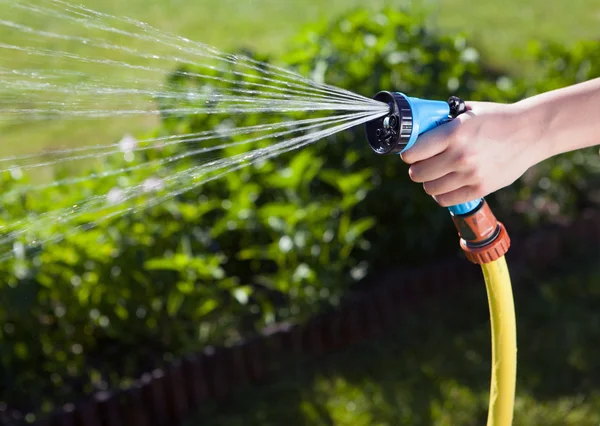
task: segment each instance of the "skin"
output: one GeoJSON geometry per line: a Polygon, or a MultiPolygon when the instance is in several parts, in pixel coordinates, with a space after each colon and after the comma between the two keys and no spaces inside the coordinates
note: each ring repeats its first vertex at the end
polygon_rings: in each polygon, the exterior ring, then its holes
{"type": "Polygon", "coordinates": [[[401,155],[403,161],[410,165],[409,175],[414,182],[423,183],[425,191],[435,199],[438,204],[445,207],[477,199],[510,185],[536,164],[558,154],[600,144],[600,77],[589,81],[531,97],[512,104],[503,104],[484,102],[467,102],[468,111],[450,122],[421,135],[417,143],[401,155]]]}

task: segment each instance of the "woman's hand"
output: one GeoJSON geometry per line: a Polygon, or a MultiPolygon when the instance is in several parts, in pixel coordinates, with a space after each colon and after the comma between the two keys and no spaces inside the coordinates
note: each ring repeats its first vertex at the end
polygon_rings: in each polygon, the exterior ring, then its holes
{"type": "Polygon", "coordinates": [[[451,121],[420,136],[416,144],[401,155],[403,161],[411,165],[409,173],[412,180],[424,184],[424,189],[442,206],[450,206],[478,199],[509,185],[519,178],[527,169],[544,159],[543,150],[539,148],[542,131],[539,129],[542,124],[529,119],[524,109],[518,104],[505,104],[474,102],[467,104],[468,111],[451,121]]]}

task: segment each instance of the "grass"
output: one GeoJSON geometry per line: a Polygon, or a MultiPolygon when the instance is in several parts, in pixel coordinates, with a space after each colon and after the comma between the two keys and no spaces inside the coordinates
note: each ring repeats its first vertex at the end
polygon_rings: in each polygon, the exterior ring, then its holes
{"type": "MultiPolygon", "coordinates": [[[[329,426],[399,426],[465,426],[486,424],[490,365],[489,329],[486,294],[482,283],[481,288],[448,300],[429,304],[425,310],[407,319],[392,334],[335,355],[312,361],[307,368],[294,367],[263,388],[244,391],[223,405],[208,406],[186,426],[298,426],[302,425],[329,426]]],[[[596,344],[600,326],[600,280],[599,257],[596,252],[585,264],[568,262],[563,270],[552,268],[542,282],[534,276],[514,281],[518,325],[519,358],[515,426],[596,425],[600,424],[600,347],[596,344]],[[576,266],[581,269],[576,273],[565,271],[576,266]]]]}
{"type": "MultiPolygon", "coordinates": [[[[284,50],[288,40],[307,23],[330,19],[343,12],[358,6],[376,8],[384,4],[384,0],[332,0],[325,2],[318,0],[223,0],[216,2],[209,0],[133,0],[125,2],[114,0],[79,0],[84,4],[97,10],[121,16],[129,16],[149,23],[161,30],[171,32],[227,50],[247,46],[261,52],[276,54],[284,50]]],[[[543,0],[505,0],[500,7],[491,0],[472,2],[458,2],[447,0],[429,0],[423,4],[431,11],[431,24],[447,32],[466,31],[480,44],[486,55],[499,65],[512,67],[513,50],[523,47],[523,40],[543,39],[567,42],[595,37],[600,23],[600,5],[594,0],[582,0],[578,2],[550,2],[543,0]]],[[[0,156],[33,152],[41,150],[87,144],[100,144],[113,142],[127,132],[142,132],[156,125],[155,119],[100,120],[87,122],[62,120],[22,125],[11,123],[0,124],[0,156]]],[[[31,67],[34,58],[4,50],[0,56],[0,66],[7,68],[31,67]]],[[[48,31],[73,33],[75,28],[54,19],[42,17],[34,20],[27,18],[26,23],[48,31]]],[[[69,41],[45,39],[41,47],[63,50],[86,55],[86,47],[69,41]]],[[[87,72],[103,76],[110,82],[117,82],[124,77],[122,70],[110,67],[86,67],[87,72]]],[[[4,43],[22,45],[28,43],[19,32],[0,26],[0,39],[4,43]]],[[[43,70],[72,67],[74,63],[54,58],[36,63],[43,70]]],[[[111,43],[120,44],[123,40],[116,34],[103,34],[111,43]]],[[[7,16],[2,18],[23,22],[23,16],[7,16]]],[[[127,47],[143,50],[143,46],[127,42],[127,47]]],[[[389,4],[401,6],[404,0],[389,0],[389,4]]],[[[153,47],[152,53],[161,53],[157,47],[153,47]]]]}

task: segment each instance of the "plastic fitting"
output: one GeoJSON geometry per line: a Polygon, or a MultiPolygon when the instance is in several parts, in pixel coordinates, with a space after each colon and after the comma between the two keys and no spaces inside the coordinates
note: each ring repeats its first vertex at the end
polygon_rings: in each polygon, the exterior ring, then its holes
{"type": "Polygon", "coordinates": [[[478,208],[464,215],[451,214],[460,238],[460,245],[468,260],[476,264],[480,264],[490,263],[498,259],[506,254],[510,246],[510,238],[503,224],[498,222],[486,201],[482,200],[478,208]]]}

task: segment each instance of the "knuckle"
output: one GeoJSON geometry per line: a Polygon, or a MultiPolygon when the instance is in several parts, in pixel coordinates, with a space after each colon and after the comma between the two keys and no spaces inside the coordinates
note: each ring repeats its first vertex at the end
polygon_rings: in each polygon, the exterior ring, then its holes
{"type": "Polygon", "coordinates": [[[448,137],[450,145],[460,145],[464,144],[467,138],[465,134],[464,127],[463,123],[456,122],[456,125],[452,127],[449,131],[448,137]]]}
{"type": "Polygon", "coordinates": [[[481,185],[484,179],[484,173],[482,169],[478,167],[476,167],[471,170],[467,174],[469,181],[473,184],[477,185],[481,185]]]}
{"type": "Polygon", "coordinates": [[[456,164],[459,168],[466,169],[471,169],[474,165],[474,161],[473,154],[470,152],[466,150],[460,150],[457,154],[455,160],[456,164]]]}

